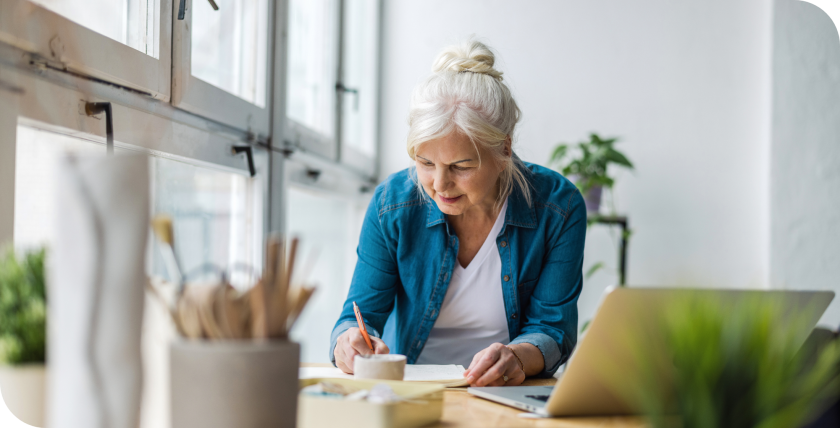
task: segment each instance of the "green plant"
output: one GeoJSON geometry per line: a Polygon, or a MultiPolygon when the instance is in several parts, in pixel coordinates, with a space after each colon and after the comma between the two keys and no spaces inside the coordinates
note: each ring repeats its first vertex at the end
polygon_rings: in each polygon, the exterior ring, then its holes
{"type": "Polygon", "coordinates": [[[608,165],[613,164],[630,169],[635,168],[624,154],[616,150],[613,146],[619,140],[615,138],[604,139],[595,133],[591,133],[588,141],[583,141],[574,146],[563,143],[557,145],[551,155],[549,165],[556,168],[565,176],[576,176],[575,184],[585,196],[593,187],[600,186],[611,188],[615,181],[608,173],[608,165]],[[571,157],[570,150],[576,146],[580,154],[576,157],[571,157]],[[571,159],[566,161],[567,155],[571,159]]]}
{"type": "Polygon", "coordinates": [[[682,428],[738,428],[743,427],[776,428],[800,427],[806,423],[835,398],[840,384],[840,347],[837,340],[829,342],[819,350],[801,347],[801,333],[810,326],[805,317],[786,316],[781,307],[755,301],[734,303],[696,296],[670,307],[661,331],[665,348],[671,355],[653,359],[645,350],[657,346],[643,338],[634,338],[638,351],[635,359],[640,369],[627,375],[624,397],[642,407],[650,418],[653,427],[670,427],[675,425],[674,415],[682,428]],[[662,388],[663,366],[666,373],[672,373],[673,390],[662,388]]]}
{"type": "Polygon", "coordinates": [[[45,250],[41,249],[18,255],[12,248],[8,248],[0,257],[0,363],[7,364],[46,363],[46,313],[45,250]]]}

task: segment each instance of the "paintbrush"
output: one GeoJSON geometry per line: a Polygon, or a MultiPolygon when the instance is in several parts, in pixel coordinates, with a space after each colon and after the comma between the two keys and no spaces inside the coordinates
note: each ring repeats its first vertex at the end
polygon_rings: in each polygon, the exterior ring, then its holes
{"type": "Polygon", "coordinates": [[[182,270],[177,258],[174,247],[175,243],[172,218],[165,214],[158,214],[151,220],[151,226],[160,244],[161,250],[165,264],[173,282],[177,284],[177,289],[176,298],[180,297],[183,292],[184,280],[182,270]]]}

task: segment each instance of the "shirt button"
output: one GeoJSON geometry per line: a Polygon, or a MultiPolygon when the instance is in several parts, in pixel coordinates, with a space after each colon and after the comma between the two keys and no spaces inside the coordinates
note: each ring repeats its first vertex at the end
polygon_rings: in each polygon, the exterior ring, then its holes
{"type": "Polygon", "coordinates": [[[504,247],[503,248],[507,246],[507,245],[506,241],[502,241],[500,245],[502,246],[500,247],[504,247]]]}
{"type": "Polygon", "coordinates": [[[507,275],[506,274],[503,278],[505,282],[509,281],[510,277],[507,275]]]}
{"type": "Polygon", "coordinates": [[[512,316],[513,319],[516,319],[517,318],[517,314],[515,313],[513,313],[512,316]]]}

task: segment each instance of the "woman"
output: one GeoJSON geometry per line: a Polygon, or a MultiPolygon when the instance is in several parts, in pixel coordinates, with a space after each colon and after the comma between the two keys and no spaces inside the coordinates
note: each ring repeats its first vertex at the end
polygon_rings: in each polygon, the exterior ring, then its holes
{"type": "Polygon", "coordinates": [[[464,374],[472,386],[519,385],[528,376],[550,377],[569,356],[576,343],[577,301],[582,285],[582,263],[586,224],[584,201],[575,186],[556,172],[521,161],[512,149],[512,137],[521,113],[499,72],[493,68],[494,56],[487,46],[475,40],[445,49],[433,64],[433,74],[415,89],[409,115],[408,154],[416,165],[393,175],[378,186],[366,214],[357,251],[358,261],[346,303],[331,336],[331,359],[343,372],[352,373],[354,356],[371,353],[357,326],[352,301],[358,302],[376,353],[405,353],[409,363],[462,364],[469,367],[464,374]]]}

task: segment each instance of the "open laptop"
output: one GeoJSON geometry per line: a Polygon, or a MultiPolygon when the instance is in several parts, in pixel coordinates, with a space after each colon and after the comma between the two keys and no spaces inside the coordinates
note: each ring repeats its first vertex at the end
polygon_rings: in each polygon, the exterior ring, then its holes
{"type": "MultiPolygon", "coordinates": [[[[615,392],[622,381],[620,373],[631,373],[639,356],[640,347],[628,338],[644,337],[646,341],[643,352],[652,358],[669,358],[662,337],[655,337],[662,330],[652,327],[663,322],[667,308],[676,302],[691,297],[708,296],[737,304],[738,300],[749,299],[762,305],[776,305],[781,308],[784,317],[798,317],[801,330],[795,332],[802,345],[833,298],[835,293],[828,291],[745,290],[710,290],[647,288],[622,288],[610,288],[603,297],[595,316],[566,365],[565,369],[554,386],[488,387],[468,387],[469,394],[546,416],[581,416],[637,414],[641,411],[619,399],[615,392]]],[[[669,372],[663,372],[659,378],[665,387],[669,382],[669,372]]]]}

